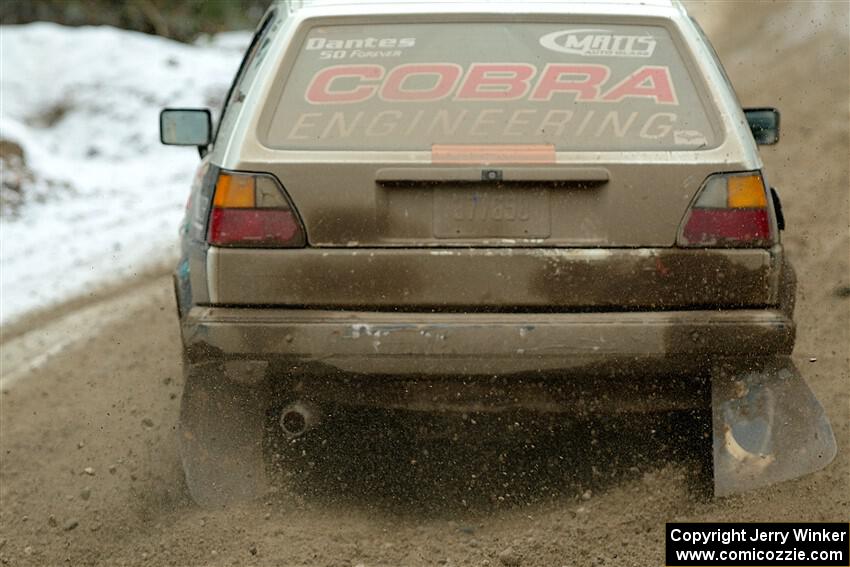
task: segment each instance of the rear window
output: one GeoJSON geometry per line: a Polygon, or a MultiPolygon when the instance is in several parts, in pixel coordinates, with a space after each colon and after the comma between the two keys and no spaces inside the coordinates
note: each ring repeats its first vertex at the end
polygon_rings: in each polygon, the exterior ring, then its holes
{"type": "Polygon", "coordinates": [[[265,141],[269,146],[282,149],[425,150],[439,144],[545,144],[559,150],[690,150],[717,146],[707,109],[669,32],[661,26],[590,24],[576,25],[529,23],[416,24],[336,25],[309,29],[279,99],[271,101],[274,108],[265,141]]]}

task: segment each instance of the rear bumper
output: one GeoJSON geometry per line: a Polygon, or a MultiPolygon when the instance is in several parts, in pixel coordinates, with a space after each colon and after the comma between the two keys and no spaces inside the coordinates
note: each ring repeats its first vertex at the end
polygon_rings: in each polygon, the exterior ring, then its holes
{"type": "Polygon", "coordinates": [[[183,337],[191,360],[202,357],[255,359],[273,362],[287,372],[305,368],[373,374],[491,374],[505,374],[536,371],[576,369],[609,373],[613,370],[635,371],[645,366],[649,373],[666,365],[698,366],[708,359],[784,355],[792,353],[795,329],[793,321],[779,310],[687,311],[608,313],[402,313],[252,308],[193,307],[183,320],[183,337]]]}

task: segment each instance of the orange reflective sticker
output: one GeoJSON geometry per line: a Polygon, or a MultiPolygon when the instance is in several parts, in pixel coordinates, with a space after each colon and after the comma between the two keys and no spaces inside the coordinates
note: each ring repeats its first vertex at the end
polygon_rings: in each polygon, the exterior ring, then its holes
{"type": "Polygon", "coordinates": [[[431,162],[435,164],[507,164],[511,163],[522,164],[555,164],[555,145],[539,144],[513,144],[465,145],[433,144],[431,152],[431,162]]]}

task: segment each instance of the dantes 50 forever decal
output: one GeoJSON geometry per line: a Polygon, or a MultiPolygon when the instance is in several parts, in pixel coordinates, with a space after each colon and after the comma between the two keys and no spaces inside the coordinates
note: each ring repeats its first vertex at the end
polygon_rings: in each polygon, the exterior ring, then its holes
{"type": "Polygon", "coordinates": [[[388,58],[402,57],[405,49],[413,48],[416,44],[416,39],[412,37],[387,37],[377,38],[373,37],[338,39],[328,39],[324,37],[310,37],[305,44],[305,51],[318,51],[320,60],[363,59],[388,58]]]}

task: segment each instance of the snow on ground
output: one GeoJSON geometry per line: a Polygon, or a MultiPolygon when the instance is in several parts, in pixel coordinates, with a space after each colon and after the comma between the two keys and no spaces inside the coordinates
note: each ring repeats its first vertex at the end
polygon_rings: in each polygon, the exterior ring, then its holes
{"type": "MultiPolygon", "coordinates": [[[[5,188],[0,226],[0,323],[9,323],[28,312],[86,294],[105,283],[111,283],[176,257],[177,230],[199,155],[194,148],[162,147],[158,137],[158,112],[163,106],[217,107],[225,95],[251,34],[229,32],[220,42],[213,36],[192,46],[149,35],[106,27],[71,28],[45,23],[0,27],[0,141],[14,142],[23,150],[25,165],[32,175],[23,177],[20,204],[18,193],[5,188]]],[[[4,161],[3,185],[16,184],[22,173],[4,161]]]]}

